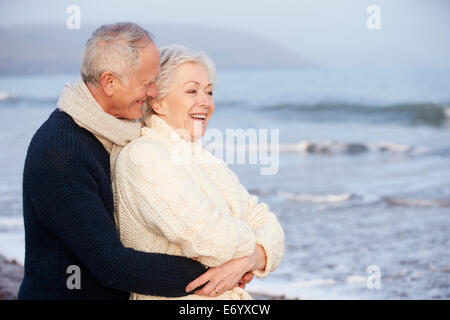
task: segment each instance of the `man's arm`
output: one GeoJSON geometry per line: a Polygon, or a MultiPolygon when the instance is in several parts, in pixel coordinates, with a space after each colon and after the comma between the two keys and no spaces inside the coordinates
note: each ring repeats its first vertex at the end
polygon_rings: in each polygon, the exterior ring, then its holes
{"type": "Polygon", "coordinates": [[[40,161],[35,161],[26,168],[24,173],[32,191],[29,197],[40,220],[96,278],[104,286],[123,291],[151,295],[172,297],[186,295],[185,288],[188,283],[202,274],[207,270],[199,263],[183,257],[152,253],[145,253],[126,248],[121,243],[113,220],[108,213],[101,196],[98,183],[84,163],[75,161],[76,157],[55,152],[50,154],[38,155],[40,161]]]}

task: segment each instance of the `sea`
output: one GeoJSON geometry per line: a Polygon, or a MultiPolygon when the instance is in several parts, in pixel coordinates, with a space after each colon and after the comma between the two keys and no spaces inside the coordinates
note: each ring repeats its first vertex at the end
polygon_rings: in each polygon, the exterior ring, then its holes
{"type": "MultiPolygon", "coordinates": [[[[205,141],[205,147],[220,143],[225,151],[221,154],[245,187],[276,214],[285,232],[285,251],[283,260],[277,270],[262,280],[255,278],[247,287],[250,292],[293,299],[450,299],[450,71],[416,67],[394,67],[387,68],[232,69],[218,70],[214,99],[216,107],[208,128],[224,133],[231,130],[249,133],[247,139],[205,141]],[[245,150],[244,158],[224,157],[233,149],[245,150]],[[250,153],[262,149],[266,156],[251,160],[250,153]],[[261,170],[268,167],[267,156],[273,170],[261,170]]],[[[56,103],[64,83],[77,81],[78,74],[30,76],[2,76],[0,82],[0,254],[24,263],[24,233],[22,211],[22,175],[27,148],[34,133],[56,107],[56,103]]]]}

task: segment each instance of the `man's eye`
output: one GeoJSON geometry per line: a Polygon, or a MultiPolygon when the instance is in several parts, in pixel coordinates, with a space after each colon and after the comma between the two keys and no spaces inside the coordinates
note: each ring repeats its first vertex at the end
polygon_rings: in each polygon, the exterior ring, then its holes
{"type": "Polygon", "coordinates": [[[213,92],[211,91],[210,90],[207,94],[211,96],[213,96],[213,92]]]}
{"type": "Polygon", "coordinates": [[[193,89],[192,90],[188,90],[187,93],[192,94],[198,93],[197,92],[197,90],[193,89]]]}

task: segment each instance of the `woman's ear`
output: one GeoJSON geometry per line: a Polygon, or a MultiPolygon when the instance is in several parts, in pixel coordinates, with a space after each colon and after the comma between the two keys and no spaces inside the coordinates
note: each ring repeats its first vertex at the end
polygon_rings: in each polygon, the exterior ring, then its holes
{"type": "Polygon", "coordinates": [[[152,100],[150,104],[152,108],[156,113],[160,115],[164,115],[167,113],[167,109],[164,104],[162,99],[157,99],[159,100],[152,100]]]}
{"type": "Polygon", "coordinates": [[[113,96],[114,92],[114,85],[115,87],[117,81],[114,75],[111,71],[106,71],[101,74],[100,79],[100,87],[106,96],[111,97],[113,96]]]}

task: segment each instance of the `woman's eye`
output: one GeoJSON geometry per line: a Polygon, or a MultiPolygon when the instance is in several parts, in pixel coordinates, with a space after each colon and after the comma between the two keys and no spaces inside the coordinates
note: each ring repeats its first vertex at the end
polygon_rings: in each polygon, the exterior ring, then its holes
{"type": "Polygon", "coordinates": [[[192,94],[198,93],[197,92],[197,90],[193,89],[192,90],[188,90],[187,93],[192,94]]]}
{"type": "Polygon", "coordinates": [[[211,91],[207,93],[208,95],[213,96],[213,92],[211,91]]]}

